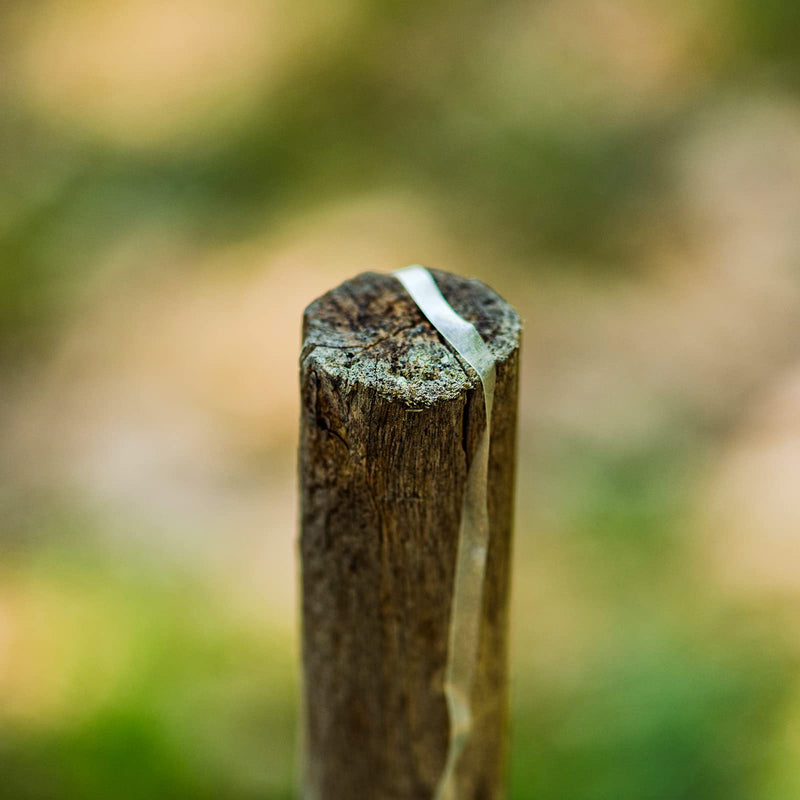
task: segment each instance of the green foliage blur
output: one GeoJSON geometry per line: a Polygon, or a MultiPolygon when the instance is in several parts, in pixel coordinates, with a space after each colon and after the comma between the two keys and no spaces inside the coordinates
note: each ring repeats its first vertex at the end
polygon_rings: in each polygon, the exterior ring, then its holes
{"type": "Polygon", "coordinates": [[[796,187],[800,163],[800,6],[790,0],[620,0],[513,0],[407,3],[373,0],[178,3],[40,0],[0,3],[0,736],[0,797],[10,800],[276,800],[297,796],[298,655],[293,543],[296,327],[303,304],[363,268],[386,270],[414,261],[477,274],[506,295],[526,319],[513,606],[510,798],[517,800],[791,800],[800,796],[800,639],[793,630],[800,590],[790,565],[800,516],[793,489],[800,470],[794,397],[799,358],[796,187]]]}

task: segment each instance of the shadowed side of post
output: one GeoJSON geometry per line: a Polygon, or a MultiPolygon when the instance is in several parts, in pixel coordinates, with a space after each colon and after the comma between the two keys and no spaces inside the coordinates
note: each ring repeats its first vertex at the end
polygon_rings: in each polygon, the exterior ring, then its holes
{"type": "MultiPolygon", "coordinates": [[[[302,596],[305,697],[306,797],[315,800],[350,798],[432,798],[447,755],[449,724],[442,683],[447,659],[448,628],[462,502],[468,469],[486,419],[478,375],[445,343],[394,277],[365,272],[311,303],[305,313],[301,362],[302,403],[300,444],[302,596]]],[[[483,283],[432,270],[438,286],[457,313],[475,325],[498,362],[488,479],[490,538],[482,607],[482,626],[473,697],[476,727],[458,770],[459,798],[501,797],[506,753],[508,593],[515,456],[518,359],[520,323],[515,311],[483,283]]]]}

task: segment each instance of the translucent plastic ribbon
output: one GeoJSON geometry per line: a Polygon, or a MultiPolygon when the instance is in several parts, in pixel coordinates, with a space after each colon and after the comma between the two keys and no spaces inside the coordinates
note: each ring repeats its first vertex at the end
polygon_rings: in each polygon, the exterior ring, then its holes
{"type": "Polygon", "coordinates": [[[482,383],[486,415],[486,425],[481,435],[468,472],[461,516],[449,627],[447,660],[444,681],[444,690],[450,721],[450,740],[444,769],[436,789],[435,800],[456,800],[456,768],[473,729],[472,688],[478,656],[484,578],[489,536],[487,492],[491,421],[495,384],[495,360],[475,327],[456,313],[443,296],[428,270],[415,264],[394,273],[425,316],[453,348],[477,373],[482,383]]]}

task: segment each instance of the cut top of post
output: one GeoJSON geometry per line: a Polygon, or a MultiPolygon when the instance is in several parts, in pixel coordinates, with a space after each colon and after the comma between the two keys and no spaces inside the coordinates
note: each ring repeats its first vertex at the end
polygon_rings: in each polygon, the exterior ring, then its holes
{"type": "MultiPolygon", "coordinates": [[[[311,303],[304,313],[302,361],[305,367],[327,373],[337,384],[358,384],[372,388],[385,398],[412,408],[428,407],[440,401],[453,399],[479,383],[478,375],[443,339],[394,276],[368,272],[347,281],[311,303]]],[[[521,324],[517,313],[494,291],[478,280],[464,278],[438,270],[430,270],[441,292],[458,315],[475,325],[497,363],[505,361],[518,346],[521,324]]]]}

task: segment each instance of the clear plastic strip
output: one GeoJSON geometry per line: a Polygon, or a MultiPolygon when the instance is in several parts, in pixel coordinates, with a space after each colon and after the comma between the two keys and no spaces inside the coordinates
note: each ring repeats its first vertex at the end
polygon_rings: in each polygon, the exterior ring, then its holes
{"type": "Polygon", "coordinates": [[[456,800],[456,771],[459,760],[473,730],[472,688],[478,656],[485,566],[489,539],[489,524],[487,499],[488,467],[492,412],[495,384],[495,360],[475,327],[456,313],[443,296],[428,270],[415,264],[394,273],[425,316],[464,360],[477,372],[482,384],[486,414],[486,423],[468,472],[461,517],[449,627],[447,663],[445,668],[444,687],[450,722],[450,739],[445,766],[436,789],[435,800],[456,800]]]}

